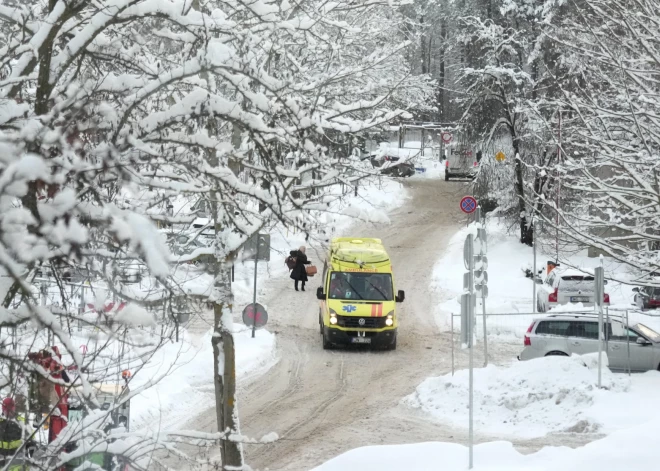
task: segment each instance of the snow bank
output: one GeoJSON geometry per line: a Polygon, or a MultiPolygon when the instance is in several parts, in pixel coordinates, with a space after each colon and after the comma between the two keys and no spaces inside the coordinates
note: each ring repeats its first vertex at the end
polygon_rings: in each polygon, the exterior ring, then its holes
{"type": "MultiPolygon", "coordinates": [[[[131,403],[131,428],[137,430],[147,427],[151,430],[166,430],[179,428],[202,411],[213,406],[214,402],[213,389],[213,357],[211,343],[211,331],[199,339],[190,338],[184,332],[182,341],[178,343],[171,342],[163,347],[131,381],[130,388],[134,390],[150,381],[160,379],[157,383],[133,399],[131,403]]],[[[245,326],[235,324],[236,370],[239,378],[265,370],[276,362],[275,349],[275,335],[264,330],[258,330],[255,338],[251,339],[251,331],[245,326]]]]}
{"type": "Polygon", "coordinates": [[[445,174],[445,169],[444,162],[440,161],[436,158],[428,157],[418,157],[414,162],[414,164],[417,170],[416,174],[410,178],[419,179],[443,179],[445,174]]]}
{"type": "MultiPolygon", "coordinates": [[[[507,367],[490,366],[475,370],[474,411],[475,428],[480,433],[497,436],[538,437],[554,432],[588,433],[593,432],[606,433],[641,423],[654,417],[660,420],[660,411],[654,406],[660,386],[660,373],[654,372],[634,376],[616,375],[604,368],[602,374],[603,390],[597,387],[597,354],[565,357],[549,357],[523,362],[516,361],[507,367]]],[[[434,420],[462,428],[468,425],[468,370],[459,370],[454,377],[450,374],[425,380],[413,394],[403,399],[403,404],[418,410],[434,420]]]]}
{"type": "MultiPolygon", "coordinates": [[[[548,447],[530,455],[524,455],[515,450],[511,443],[502,441],[479,444],[474,447],[474,471],[627,471],[633,469],[657,470],[658,457],[657,452],[657,438],[660,434],[660,423],[649,422],[634,428],[622,431],[577,449],[548,447]]],[[[313,471],[360,471],[376,469],[380,471],[399,471],[403,470],[418,471],[465,471],[468,466],[468,449],[463,445],[433,442],[408,445],[382,446],[365,447],[352,450],[329,461],[318,467],[313,471]]]]}

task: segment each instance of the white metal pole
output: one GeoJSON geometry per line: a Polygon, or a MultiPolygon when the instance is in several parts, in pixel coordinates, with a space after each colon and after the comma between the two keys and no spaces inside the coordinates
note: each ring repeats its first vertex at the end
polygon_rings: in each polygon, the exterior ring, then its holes
{"type": "Polygon", "coordinates": [[[604,279],[603,267],[602,266],[603,260],[601,255],[601,266],[596,269],[595,281],[597,284],[595,292],[596,292],[595,306],[598,316],[598,367],[598,388],[602,388],[602,361],[603,339],[603,313],[604,279]]]}
{"type": "MultiPolygon", "coordinates": [[[[533,287],[532,312],[536,314],[537,304],[536,287],[537,265],[537,233],[536,228],[537,227],[533,226],[533,271],[532,275],[533,287]]],[[[533,214],[532,216],[532,225],[533,223],[533,214]]]]}
{"type": "MultiPolygon", "coordinates": [[[[482,296],[481,300],[482,308],[482,317],[484,345],[484,367],[488,366],[488,345],[487,330],[486,307],[485,284],[482,284],[482,296]]],[[[485,225],[483,222],[482,211],[480,205],[477,209],[477,221],[481,226],[482,234],[485,234],[485,225]]],[[[485,239],[480,241],[480,254],[482,257],[486,255],[487,250],[486,243],[485,239]]]]}
{"type": "MultiPolygon", "coordinates": [[[[476,299],[475,294],[474,283],[471,281],[469,288],[468,316],[469,350],[469,469],[473,469],[473,450],[474,438],[473,421],[474,409],[473,392],[474,388],[473,369],[474,326],[474,319],[476,299]]],[[[474,252],[470,250],[469,264],[470,280],[474,280],[474,252]]]]}
{"type": "Polygon", "coordinates": [[[454,346],[454,316],[452,312],[451,317],[451,352],[452,372],[452,376],[454,376],[455,368],[454,346]]]}
{"type": "MultiPolygon", "coordinates": [[[[474,405],[473,398],[474,381],[473,376],[473,332],[472,330],[473,324],[472,320],[473,308],[469,309],[468,322],[468,329],[470,342],[469,347],[469,469],[473,469],[473,444],[474,440],[473,419],[473,409],[474,405]]],[[[469,306],[473,305],[472,303],[474,294],[472,293],[469,298],[469,306]]]]}
{"type": "Polygon", "coordinates": [[[631,376],[630,354],[630,337],[628,333],[629,323],[629,313],[627,309],[626,312],[626,318],[625,333],[627,341],[627,359],[628,375],[631,376]]]}
{"type": "Polygon", "coordinates": [[[251,338],[255,338],[257,315],[256,297],[257,295],[257,274],[258,268],[259,246],[259,235],[257,232],[256,237],[256,245],[257,245],[255,257],[254,274],[254,279],[253,302],[252,306],[253,310],[253,322],[251,338]]]}
{"type": "Polygon", "coordinates": [[[484,367],[488,366],[488,342],[487,333],[486,310],[486,298],[482,296],[482,315],[483,319],[484,341],[484,367]]]}

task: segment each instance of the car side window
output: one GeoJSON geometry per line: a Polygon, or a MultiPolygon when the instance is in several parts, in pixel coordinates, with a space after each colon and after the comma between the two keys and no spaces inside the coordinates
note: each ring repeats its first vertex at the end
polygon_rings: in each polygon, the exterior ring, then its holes
{"type": "Polygon", "coordinates": [[[614,334],[611,338],[611,340],[626,341],[629,339],[631,343],[635,343],[639,335],[634,331],[630,329],[624,328],[623,332],[619,332],[615,331],[614,334]]]}
{"type": "Polygon", "coordinates": [[[568,336],[575,337],[591,339],[599,339],[598,330],[598,322],[579,321],[577,322],[572,322],[571,328],[568,336]]]}
{"type": "Polygon", "coordinates": [[[566,337],[570,326],[570,322],[566,321],[541,321],[537,327],[535,333],[538,335],[544,335],[561,336],[566,337]]]}

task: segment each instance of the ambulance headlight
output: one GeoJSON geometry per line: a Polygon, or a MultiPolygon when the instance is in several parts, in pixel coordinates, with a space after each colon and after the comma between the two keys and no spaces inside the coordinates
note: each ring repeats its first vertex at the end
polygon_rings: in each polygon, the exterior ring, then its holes
{"type": "Polygon", "coordinates": [[[394,323],[394,313],[392,310],[390,313],[389,312],[385,321],[385,325],[388,326],[388,327],[393,325],[394,323]]]}
{"type": "Polygon", "coordinates": [[[329,321],[331,325],[336,325],[338,322],[337,315],[335,311],[331,309],[330,309],[329,313],[330,317],[329,321]]]}

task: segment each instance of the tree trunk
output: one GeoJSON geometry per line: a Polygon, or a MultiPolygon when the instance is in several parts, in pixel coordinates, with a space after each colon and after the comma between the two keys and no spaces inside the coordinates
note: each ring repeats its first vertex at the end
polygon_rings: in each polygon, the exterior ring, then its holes
{"type": "MultiPolygon", "coordinates": [[[[233,300],[231,290],[231,269],[227,267],[224,258],[224,254],[220,254],[222,243],[219,236],[222,228],[216,196],[212,194],[211,202],[216,238],[216,251],[214,272],[215,276],[213,294],[214,298],[214,333],[212,338],[216,415],[218,431],[238,435],[239,431],[238,413],[236,403],[235,348],[232,330],[232,316],[233,300]]],[[[243,470],[243,456],[241,444],[228,438],[221,441],[220,448],[222,469],[243,470]]]]}
{"type": "Polygon", "coordinates": [[[427,35],[424,29],[424,16],[421,16],[419,21],[422,26],[422,33],[420,37],[420,46],[421,70],[422,74],[428,74],[427,59],[427,52],[428,48],[427,43],[427,35]]]}
{"type": "MultiPolygon", "coordinates": [[[[214,333],[212,341],[214,360],[214,378],[217,426],[219,431],[237,435],[239,431],[238,413],[236,403],[235,345],[232,332],[223,320],[231,316],[232,305],[225,302],[215,302],[214,307],[214,333]]],[[[221,457],[223,469],[242,469],[243,463],[243,456],[241,444],[226,438],[221,443],[221,457]]],[[[228,287],[230,279],[230,272],[222,267],[216,279],[216,288],[221,284],[228,287]]]]}
{"type": "Polygon", "coordinates": [[[515,174],[515,182],[514,186],[516,195],[518,199],[518,204],[520,231],[520,242],[526,245],[532,246],[534,236],[533,225],[528,223],[524,194],[523,171],[523,166],[519,150],[520,150],[520,139],[512,135],[513,139],[513,145],[515,157],[515,166],[514,170],[515,174]]]}
{"type": "Polygon", "coordinates": [[[446,116],[445,103],[445,79],[446,75],[445,64],[446,53],[445,55],[446,41],[446,19],[443,17],[440,24],[440,37],[441,44],[439,68],[438,87],[437,103],[438,109],[439,121],[444,121],[446,116]]]}
{"type": "MultiPolygon", "coordinates": [[[[239,434],[239,427],[238,410],[236,402],[236,369],[235,348],[233,334],[225,328],[222,333],[222,340],[225,360],[224,365],[224,411],[223,415],[224,421],[224,429],[239,434]]],[[[224,461],[225,467],[231,467],[231,469],[242,469],[244,463],[241,443],[229,440],[224,440],[224,461]]],[[[227,307],[225,309],[229,310],[231,317],[231,310],[227,307]]],[[[226,269],[222,271],[229,273],[226,269]]]]}

